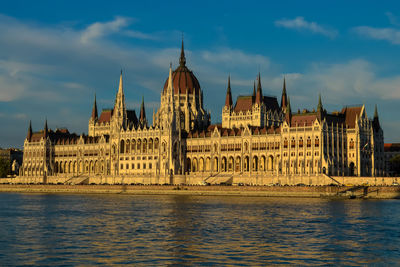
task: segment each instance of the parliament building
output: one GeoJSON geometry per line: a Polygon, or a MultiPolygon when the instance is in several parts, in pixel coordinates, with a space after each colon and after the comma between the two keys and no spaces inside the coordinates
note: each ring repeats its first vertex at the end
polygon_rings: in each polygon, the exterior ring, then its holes
{"type": "Polygon", "coordinates": [[[284,79],[281,98],[264,96],[260,73],[254,85],[249,85],[249,95],[239,96],[233,103],[231,83],[228,77],[225,101],[222,110],[222,124],[211,124],[211,114],[205,110],[203,94],[199,81],[187,65],[182,41],[179,65],[174,71],[170,65],[169,74],[162,88],[160,106],[153,114],[151,126],[147,118],[143,98],[139,114],[126,107],[122,71],[113,109],[105,109],[99,114],[95,97],[88,125],[88,134],[76,135],[65,129],[49,130],[46,122],[43,130],[34,132],[30,123],[24,146],[24,156],[19,176],[27,182],[57,183],[158,184],[298,184],[333,184],[341,177],[385,177],[384,140],[376,106],[373,118],[368,117],[364,106],[348,106],[337,112],[327,112],[319,95],[315,109],[292,112],[284,79]]]}

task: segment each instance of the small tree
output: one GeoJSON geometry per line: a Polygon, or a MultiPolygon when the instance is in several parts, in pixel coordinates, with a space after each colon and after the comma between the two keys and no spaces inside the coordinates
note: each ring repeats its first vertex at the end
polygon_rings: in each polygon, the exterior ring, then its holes
{"type": "Polygon", "coordinates": [[[2,158],[0,158],[0,177],[7,177],[8,174],[10,174],[10,164],[9,160],[2,158]]]}
{"type": "Polygon", "coordinates": [[[397,155],[392,158],[391,158],[389,162],[390,162],[391,166],[391,171],[393,171],[395,176],[396,176],[400,175],[400,155],[397,155]]]}

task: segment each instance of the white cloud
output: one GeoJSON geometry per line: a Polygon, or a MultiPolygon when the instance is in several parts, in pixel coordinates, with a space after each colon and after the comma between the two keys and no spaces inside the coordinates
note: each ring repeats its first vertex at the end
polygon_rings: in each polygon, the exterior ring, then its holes
{"type": "Polygon", "coordinates": [[[366,26],[359,26],[352,29],[356,32],[356,33],[360,35],[370,39],[381,40],[387,41],[393,44],[399,45],[400,43],[400,31],[399,29],[391,28],[377,28],[366,26]]]}
{"type": "Polygon", "coordinates": [[[293,19],[286,19],[286,18],[279,20],[275,21],[275,25],[279,27],[282,27],[290,29],[301,30],[308,31],[316,34],[320,34],[326,36],[330,38],[335,38],[338,34],[337,30],[333,29],[320,25],[315,22],[309,22],[304,19],[305,18],[300,16],[293,19]]]}
{"type": "Polygon", "coordinates": [[[123,28],[129,25],[131,20],[130,18],[122,17],[116,17],[113,21],[105,22],[106,23],[100,22],[96,22],[90,25],[83,31],[81,35],[81,39],[82,43],[87,43],[95,39],[114,33],[118,32],[123,28]]]}

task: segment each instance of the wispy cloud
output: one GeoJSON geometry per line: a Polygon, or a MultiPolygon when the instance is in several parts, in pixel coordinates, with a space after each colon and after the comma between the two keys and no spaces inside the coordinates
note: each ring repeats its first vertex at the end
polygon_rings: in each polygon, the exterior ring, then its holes
{"type": "Polygon", "coordinates": [[[392,13],[390,12],[386,12],[385,14],[389,20],[390,23],[395,26],[400,26],[400,24],[397,17],[392,13]]]}
{"type": "Polygon", "coordinates": [[[319,25],[318,23],[314,22],[310,22],[305,20],[304,17],[299,16],[293,19],[289,19],[285,18],[275,21],[275,26],[280,27],[297,30],[302,31],[307,31],[316,34],[320,34],[328,37],[333,39],[334,38],[338,35],[338,31],[334,29],[329,28],[325,26],[319,25]]]}
{"type": "Polygon", "coordinates": [[[393,44],[399,45],[400,43],[400,31],[399,29],[391,28],[377,28],[366,26],[359,26],[352,29],[356,32],[356,33],[360,35],[370,39],[387,41],[393,44]]]}
{"type": "Polygon", "coordinates": [[[81,39],[82,43],[86,43],[104,36],[118,32],[123,28],[129,25],[132,19],[124,17],[116,17],[113,21],[105,22],[97,22],[90,25],[84,30],[83,31],[81,35],[81,39]]]}

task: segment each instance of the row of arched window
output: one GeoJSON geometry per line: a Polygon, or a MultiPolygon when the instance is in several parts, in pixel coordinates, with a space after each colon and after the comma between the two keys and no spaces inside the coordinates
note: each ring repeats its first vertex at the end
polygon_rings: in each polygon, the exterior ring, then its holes
{"type": "MultiPolygon", "coordinates": [[[[290,141],[290,148],[296,148],[296,143],[298,146],[298,148],[303,148],[305,144],[307,148],[311,148],[312,146],[312,142],[311,137],[308,137],[305,143],[302,137],[300,137],[297,141],[293,136],[290,141]]],[[[314,147],[317,148],[319,147],[320,142],[318,137],[317,136],[314,140],[314,147]]],[[[287,138],[285,138],[284,141],[284,148],[287,149],[289,144],[289,142],[287,138]]]]}
{"type": "Polygon", "coordinates": [[[203,157],[198,158],[196,157],[191,158],[187,158],[186,163],[186,170],[189,172],[205,172],[209,171],[220,172],[249,172],[251,167],[252,171],[274,171],[274,157],[270,156],[267,157],[263,156],[259,157],[255,155],[250,163],[250,156],[246,156],[242,159],[240,156],[234,157],[222,157],[219,165],[219,157],[214,157],[212,162],[210,157],[203,158],[203,157]]]}
{"type": "Polygon", "coordinates": [[[129,140],[131,139],[121,140],[120,143],[120,152],[121,154],[128,153],[126,154],[132,153],[130,154],[143,153],[153,153],[153,151],[157,151],[159,147],[159,139],[157,138],[153,139],[153,138],[146,139],[148,138],[144,138],[142,139],[135,139],[129,140]]]}

